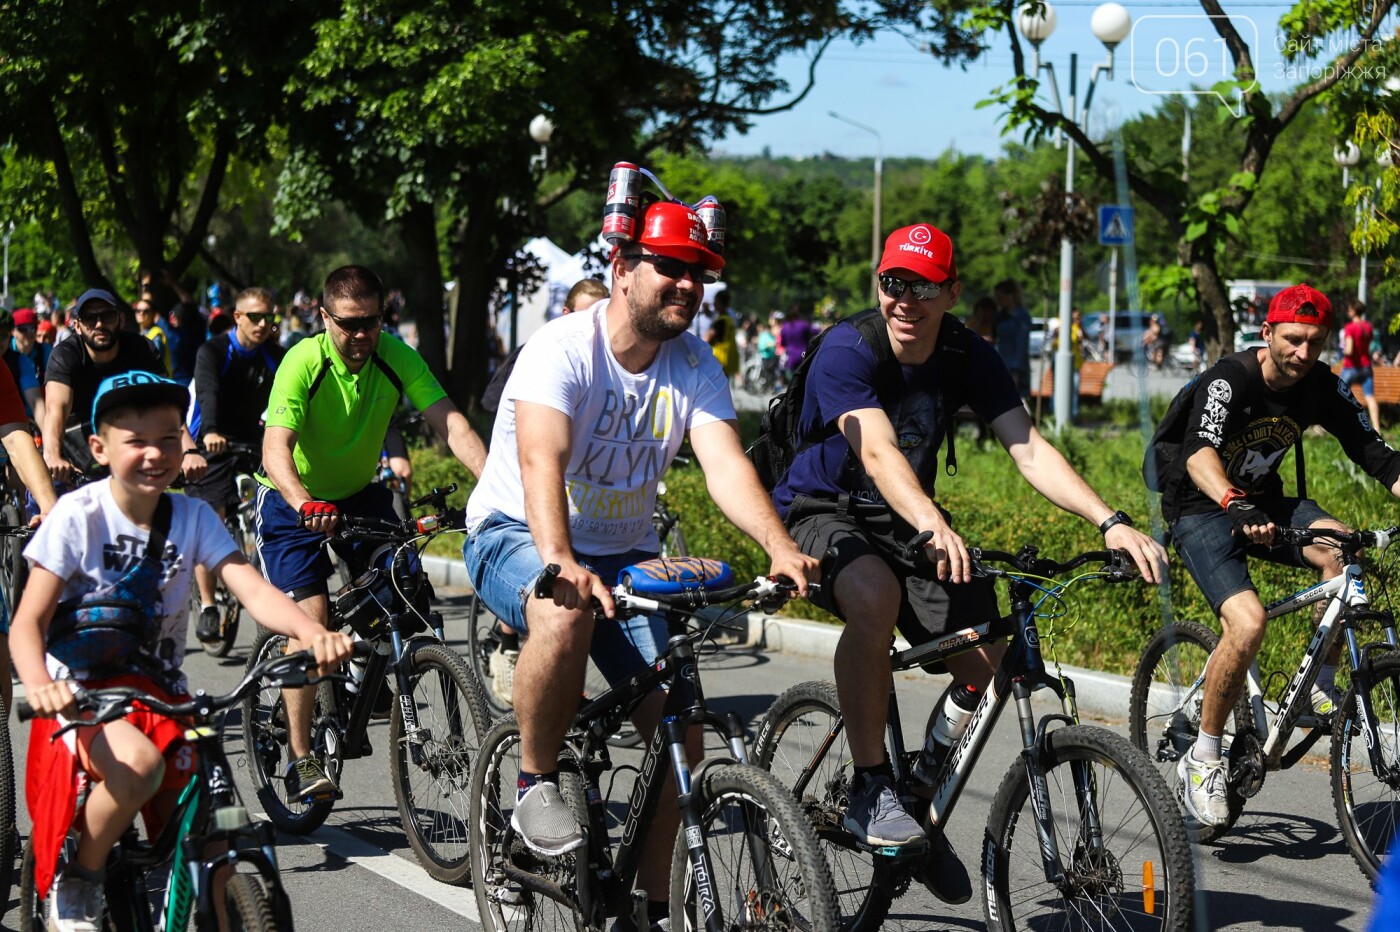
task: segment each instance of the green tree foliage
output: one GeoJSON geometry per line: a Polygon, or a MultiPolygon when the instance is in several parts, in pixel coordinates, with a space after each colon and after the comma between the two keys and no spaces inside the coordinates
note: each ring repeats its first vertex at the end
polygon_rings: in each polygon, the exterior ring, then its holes
{"type": "Polygon", "coordinates": [[[61,216],[79,274],[86,284],[113,287],[116,266],[97,244],[125,240],[147,270],[165,266],[182,275],[204,247],[207,225],[215,211],[230,159],[241,153],[256,158],[263,147],[263,132],[281,111],[282,86],[292,65],[309,50],[309,28],[316,0],[293,0],[268,6],[211,0],[195,5],[172,0],[31,0],[6,6],[0,38],[0,144],[7,146],[7,161],[33,160],[40,169],[20,168],[24,183],[5,190],[10,209],[42,223],[61,216]]]}

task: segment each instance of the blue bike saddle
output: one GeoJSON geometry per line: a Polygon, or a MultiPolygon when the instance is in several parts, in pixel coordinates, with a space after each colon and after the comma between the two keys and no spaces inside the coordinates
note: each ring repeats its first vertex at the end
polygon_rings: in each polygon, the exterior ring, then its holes
{"type": "Polygon", "coordinates": [[[697,590],[712,591],[727,588],[734,584],[734,572],[728,564],[722,561],[692,557],[657,558],[628,566],[618,573],[618,582],[630,591],[639,595],[673,595],[697,590]]]}

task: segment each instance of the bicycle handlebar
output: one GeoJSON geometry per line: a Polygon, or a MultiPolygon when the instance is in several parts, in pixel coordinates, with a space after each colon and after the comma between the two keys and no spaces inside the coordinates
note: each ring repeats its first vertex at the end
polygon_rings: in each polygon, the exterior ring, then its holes
{"type": "MultiPolygon", "coordinates": [[[[1135,563],[1125,551],[1114,549],[1087,551],[1062,562],[1040,557],[1037,548],[1027,545],[1017,553],[972,547],[967,549],[977,575],[996,577],[1008,577],[1020,575],[1051,577],[1064,573],[1089,563],[1102,562],[1104,575],[1111,582],[1124,581],[1137,577],[1135,563]],[[1012,571],[995,568],[990,563],[1002,563],[1011,567],[1012,571]]],[[[927,559],[924,545],[934,534],[926,531],[917,534],[906,543],[903,552],[908,560],[927,559]]]]}
{"type": "Polygon", "coordinates": [[[1323,540],[1335,542],[1341,548],[1352,553],[1356,553],[1363,549],[1376,549],[1383,552],[1400,536],[1400,526],[1383,529],[1364,531],[1342,531],[1334,528],[1318,527],[1309,528],[1291,527],[1275,528],[1275,542],[1305,546],[1323,540]]]}
{"type": "MultiPolygon", "coordinates": [[[[753,581],[718,590],[693,589],[670,595],[645,596],[634,593],[620,584],[610,590],[619,618],[675,609],[685,611],[698,609],[710,605],[751,598],[762,603],[764,610],[770,613],[777,611],[797,590],[797,584],[785,577],[756,577],[753,581]]],[[[534,596],[540,599],[553,599],[553,584],[561,571],[559,564],[548,564],[534,585],[534,596]]],[[[602,614],[594,598],[595,614],[602,614]]]]}
{"type": "MultiPolygon", "coordinates": [[[[233,707],[265,679],[275,688],[291,688],[313,685],[321,679],[310,675],[317,664],[312,650],[302,650],[269,658],[247,672],[231,692],[221,696],[209,696],[201,692],[187,702],[171,703],[131,687],[112,687],[99,690],[89,690],[70,680],[69,687],[79,711],[92,711],[96,713],[92,719],[71,721],[51,736],[52,741],[77,727],[93,727],[107,723],[128,714],[134,702],[139,702],[159,714],[171,717],[193,717],[206,719],[216,713],[233,707]]],[[[18,721],[24,722],[36,717],[33,708],[25,699],[17,699],[15,705],[18,721]]],[[[354,653],[364,657],[375,649],[372,643],[358,640],[354,645],[354,653]]]]}

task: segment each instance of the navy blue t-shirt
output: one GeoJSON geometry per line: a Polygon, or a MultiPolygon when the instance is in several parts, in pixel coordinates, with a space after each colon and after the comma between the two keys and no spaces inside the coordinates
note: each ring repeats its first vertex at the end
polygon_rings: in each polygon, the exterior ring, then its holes
{"type": "MultiPolygon", "coordinates": [[[[875,386],[877,361],[874,351],[854,325],[842,321],[822,341],[809,369],[798,431],[800,439],[818,437],[847,412],[881,407],[875,386]]],[[[902,450],[925,491],[932,497],[939,467],[938,453],[951,412],[944,413],[939,387],[939,352],[935,351],[923,364],[901,366],[904,388],[901,399],[886,409],[902,450]]],[[[774,505],[783,517],[798,494],[831,501],[844,492],[862,501],[884,501],[840,431],[835,431],[821,443],[800,450],[773,492],[774,505]]],[[[1022,403],[1005,362],[991,345],[979,338],[969,338],[964,401],[988,423],[1022,403]]]]}

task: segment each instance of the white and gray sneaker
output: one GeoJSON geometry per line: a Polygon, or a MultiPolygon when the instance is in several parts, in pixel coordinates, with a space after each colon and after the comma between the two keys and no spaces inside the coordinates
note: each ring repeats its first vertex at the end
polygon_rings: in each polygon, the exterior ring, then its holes
{"type": "Polygon", "coordinates": [[[584,837],[574,816],[556,785],[549,782],[536,782],[517,802],[511,816],[511,826],[531,850],[543,856],[558,856],[577,849],[584,844],[584,837]]]}
{"type": "Polygon", "coordinates": [[[76,876],[70,871],[55,878],[49,900],[49,913],[48,932],[101,932],[104,907],[103,882],[76,876]]]}
{"type": "Polygon", "coordinates": [[[922,827],[902,806],[888,777],[880,776],[868,780],[863,787],[852,792],[849,804],[843,818],[843,827],[868,844],[882,846],[903,846],[924,841],[925,837],[922,827]]]}
{"type": "Polygon", "coordinates": [[[513,708],[513,678],[519,655],[519,650],[507,650],[499,647],[489,655],[488,670],[491,676],[491,687],[493,695],[505,708],[513,708]]]}
{"type": "Polygon", "coordinates": [[[1310,702],[1313,713],[1320,719],[1330,722],[1336,711],[1340,709],[1344,695],[1343,690],[1334,683],[1329,689],[1324,689],[1316,685],[1313,686],[1310,695],[1310,702]]]}
{"type": "Polygon", "coordinates": [[[1192,750],[1181,757],[1178,766],[1178,773],[1183,789],[1182,795],[1188,813],[1200,823],[1210,826],[1224,825],[1229,819],[1229,810],[1226,790],[1227,782],[1226,764],[1223,759],[1212,762],[1202,762],[1195,759],[1192,750]]]}

